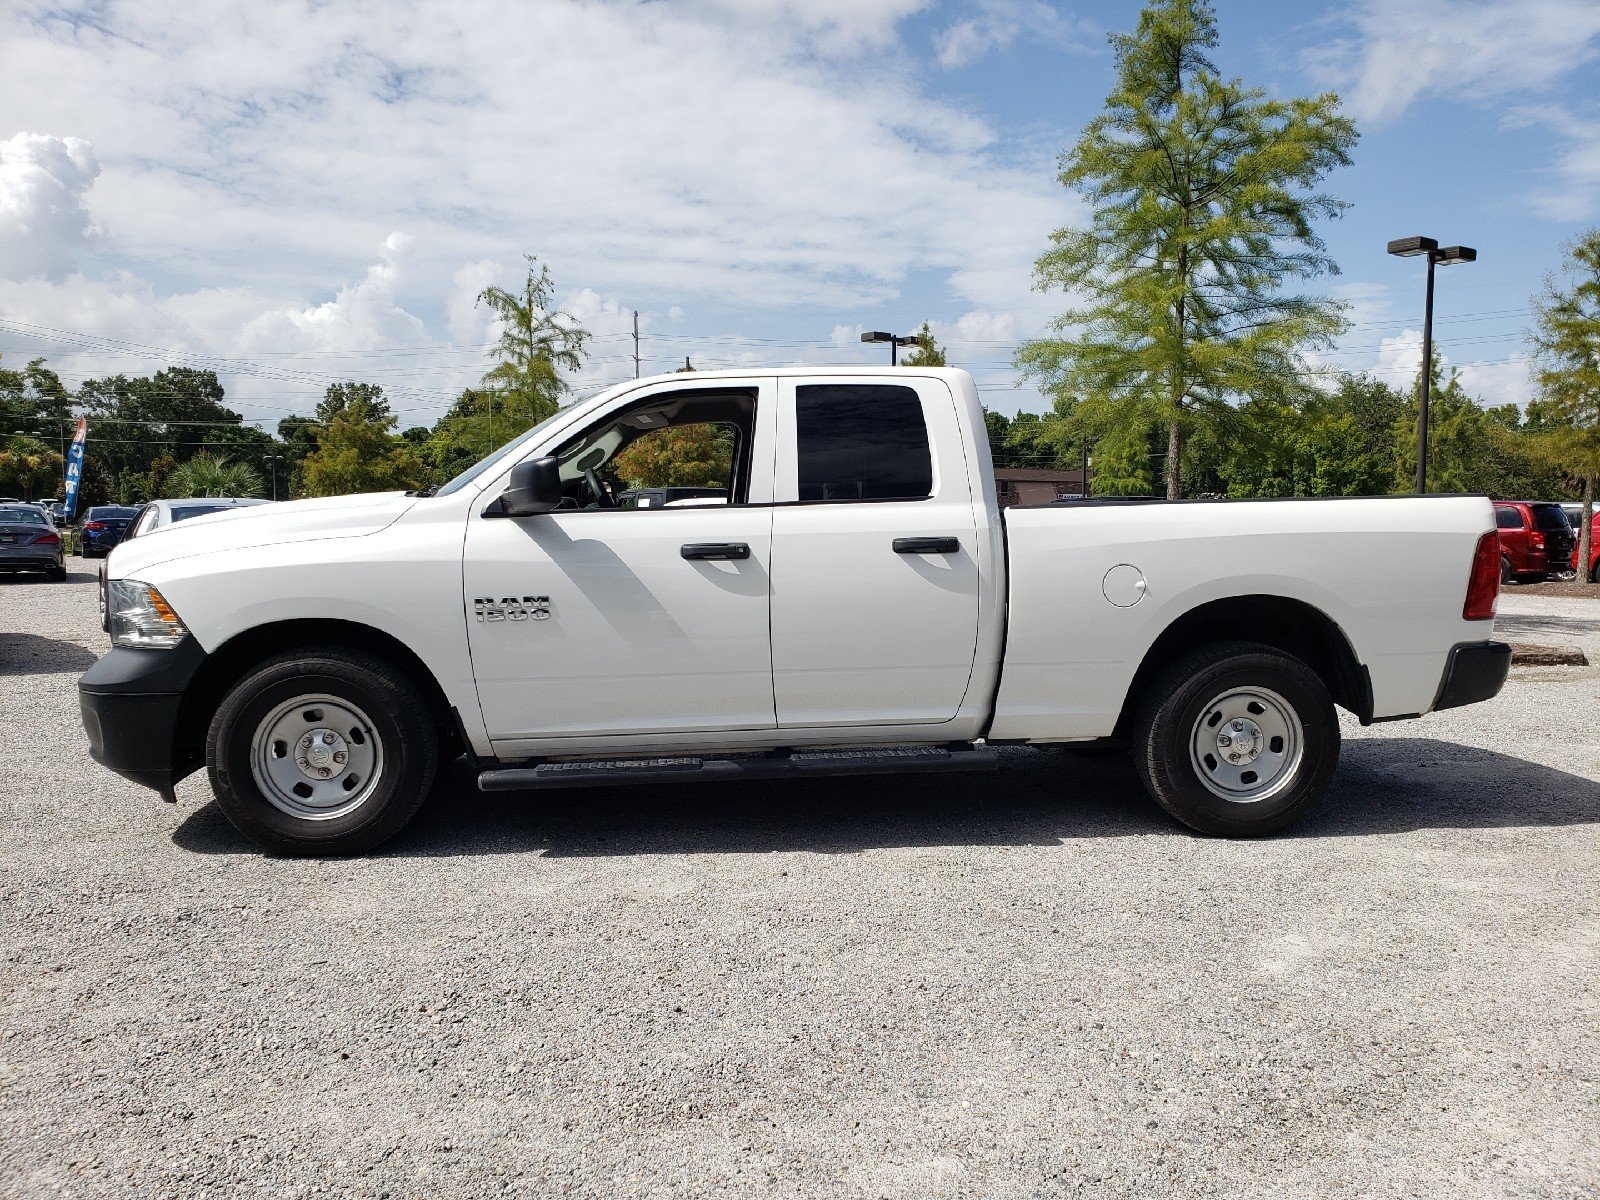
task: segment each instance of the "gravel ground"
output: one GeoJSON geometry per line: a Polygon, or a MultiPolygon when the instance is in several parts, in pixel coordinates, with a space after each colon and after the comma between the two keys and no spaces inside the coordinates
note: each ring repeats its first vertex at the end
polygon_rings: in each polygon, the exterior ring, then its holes
{"type": "MultiPolygon", "coordinates": [[[[1519,669],[1496,701],[1413,723],[1354,727],[1329,805],[1295,833],[1253,844],[1200,839],[1175,828],[1139,794],[1124,760],[1016,751],[998,776],[486,797],[454,770],[415,826],[380,857],[340,862],[263,859],[230,829],[196,776],[171,808],[89,762],[78,725],[75,678],[101,650],[91,574],[79,564],[67,585],[0,581],[0,830],[0,1196],[271,1197],[1596,1197],[1600,1168],[1594,992],[1600,791],[1600,668],[1519,669]]],[[[1502,636],[1579,643],[1600,664],[1600,605],[1516,594],[1503,603],[1502,636]]]]}

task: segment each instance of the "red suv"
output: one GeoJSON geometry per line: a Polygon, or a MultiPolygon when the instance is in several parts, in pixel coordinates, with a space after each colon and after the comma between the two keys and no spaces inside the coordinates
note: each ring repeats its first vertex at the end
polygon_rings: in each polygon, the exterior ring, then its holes
{"type": "Polygon", "coordinates": [[[1538,582],[1550,575],[1571,571],[1576,539],[1565,513],[1558,504],[1520,501],[1495,502],[1498,537],[1501,556],[1501,582],[1538,582]]]}

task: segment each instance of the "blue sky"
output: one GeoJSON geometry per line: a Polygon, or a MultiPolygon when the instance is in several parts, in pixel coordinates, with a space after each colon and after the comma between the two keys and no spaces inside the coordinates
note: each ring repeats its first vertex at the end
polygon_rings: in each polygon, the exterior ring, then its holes
{"type": "MultiPolygon", "coordinates": [[[[277,3],[199,5],[179,23],[155,0],[109,0],[80,6],[21,3],[0,46],[0,353],[8,365],[42,352],[69,380],[171,364],[216,367],[234,404],[254,421],[310,409],[328,381],[354,377],[383,382],[407,423],[428,423],[481,374],[492,329],[472,298],[486,283],[515,283],[524,251],[549,262],[564,303],[595,332],[593,362],[574,383],[584,392],[632,373],[631,312],[640,310],[646,368],[764,365],[882,359],[856,339],[861,328],[909,329],[927,318],[998,410],[1042,407],[1009,366],[1016,342],[1040,332],[1062,300],[1030,290],[1030,266],[1052,228],[1083,220],[1083,205],[1054,182],[1056,156],[1099,109],[1113,77],[1105,33],[1134,25],[1137,4],[990,0],[550,0],[520,7],[475,0],[410,5],[277,3]]],[[[1321,4],[1220,0],[1221,68],[1277,95],[1338,91],[1363,134],[1353,164],[1327,183],[1352,209],[1322,230],[1343,273],[1318,285],[1350,303],[1351,331],[1327,362],[1406,383],[1418,358],[1422,267],[1384,255],[1387,239],[1418,232],[1478,247],[1480,261],[1440,273],[1436,332],[1444,354],[1486,400],[1524,402],[1530,394],[1522,340],[1529,300],[1569,239],[1600,219],[1600,0],[1354,0],[1321,4]]]]}

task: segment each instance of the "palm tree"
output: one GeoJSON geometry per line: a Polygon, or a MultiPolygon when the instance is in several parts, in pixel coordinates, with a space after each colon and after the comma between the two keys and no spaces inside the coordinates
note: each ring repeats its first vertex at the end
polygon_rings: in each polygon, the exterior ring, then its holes
{"type": "Polygon", "coordinates": [[[212,458],[203,451],[174,468],[168,476],[164,488],[167,498],[218,497],[261,497],[264,491],[264,482],[260,473],[247,463],[212,458]]]}

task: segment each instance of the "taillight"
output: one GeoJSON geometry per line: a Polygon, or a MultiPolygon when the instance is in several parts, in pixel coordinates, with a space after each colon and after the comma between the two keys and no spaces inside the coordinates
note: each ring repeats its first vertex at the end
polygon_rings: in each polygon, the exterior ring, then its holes
{"type": "Polygon", "coordinates": [[[83,529],[86,531],[93,531],[98,532],[108,528],[104,522],[96,521],[89,521],[84,524],[83,529]]]}
{"type": "Polygon", "coordinates": [[[1545,548],[1545,536],[1542,532],[1534,531],[1530,535],[1530,545],[1533,549],[1542,550],[1545,548]]]}
{"type": "Polygon", "coordinates": [[[53,545],[60,544],[61,540],[60,536],[52,532],[36,536],[33,544],[38,545],[53,545]]]}
{"type": "Polygon", "coordinates": [[[1463,620],[1490,620],[1494,619],[1499,587],[1500,563],[1497,531],[1491,531],[1482,535],[1477,544],[1471,568],[1463,611],[1463,620]]]}

